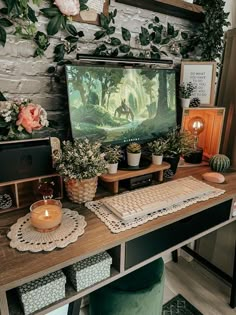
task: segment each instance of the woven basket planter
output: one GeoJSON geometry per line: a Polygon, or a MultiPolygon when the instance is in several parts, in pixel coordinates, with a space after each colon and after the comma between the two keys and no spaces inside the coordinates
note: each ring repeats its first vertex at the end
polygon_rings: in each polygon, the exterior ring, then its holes
{"type": "Polygon", "coordinates": [[[85,202],[93,200],[95,196],[97,188],[97,185],[98,177],[93,177],[95,178],[80,180],[80,181],[76,179],[72,179],[65,182],[65,187],[67,192],[68,198],[72,201],[76,203],[85,203],[85,202]]]}

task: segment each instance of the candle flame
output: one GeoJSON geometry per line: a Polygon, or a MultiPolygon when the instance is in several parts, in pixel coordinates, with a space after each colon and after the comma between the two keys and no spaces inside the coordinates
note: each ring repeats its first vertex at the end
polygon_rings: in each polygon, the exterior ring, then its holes
{"type": "Polygon", "coordinates": [[[45,210],[45,216],[48,217],[49,215],[48,210],[45,210]]]}

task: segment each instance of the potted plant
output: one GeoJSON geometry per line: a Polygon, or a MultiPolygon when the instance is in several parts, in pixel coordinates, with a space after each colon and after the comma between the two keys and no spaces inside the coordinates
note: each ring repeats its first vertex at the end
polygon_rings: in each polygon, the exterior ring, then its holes
{"type": "Polygon", "coordinates": [[[126,149],[127,153],[127,164],[130,166],[138,166],[140,161],[141,155],[141,146],[140,144],[135,142],[131,142],[127,147],[126,149]]]}
{"type": "Polygon", "coordinates": [[[166,136],[166,152],[165,150],[163,159],[171,165],[170,169],[165,171],[164,172],[165,177],[172,177],[176,172],[179,160],[181,155],[184,156],[188,156],[193,151],[194,145],[194,138],[189,131],[182,131],[177,127],[168,131],[167,135],[166,136]]]}
{"type": "Polygon", "coordinates": [[[182,107],[185,108],[189,107],[190,102],[192,94],[196,87],[194,86],[192,82],[182,82],[184,83],[180,84],[179,89],[180,94],[181,102],[182,107]]]}
{"type": "Polygon", "coordinates": [[[156,165],[162,165],[163,155],[167,148],[167,140],[163,139],[164,138],[159,138],[159,139],[152,141],[154,142],[148,143],[148,147],[152,154],[152,163],[156,165]]]}
{"type": "Polygon", "coordinates": [[[117,173],[118,165],[118,163],[122,156],[122,151],[119,145],[113,146],[109,145],[107,146],[106,146],[104,150],[105,158],[105,159],[108,163],[108,172],[109,174],[113,174],[117,173]]]}
{"type": "Polygon", "coordinates": [[[107,165],[104,156],[100,149],[101,145],[99,142],[91,142],[87,139],[81,140],[76,138],[73,142],[69,141],[65,141],[62,143],[61,154],[55,162],[56,169],[61,176],[63,176],[65,182],[65,186],[69,199],[77,203],[81,203],[89,201],[93,199],[95,195],[97,187],[97,177],[106,171],[107,165]]]}

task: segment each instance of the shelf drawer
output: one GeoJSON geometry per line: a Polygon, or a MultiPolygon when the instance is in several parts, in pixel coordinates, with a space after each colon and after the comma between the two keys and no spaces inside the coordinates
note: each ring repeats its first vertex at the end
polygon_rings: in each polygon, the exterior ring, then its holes
{"type": "Polygon", "coordinates": [[[186,240],[221,223],[229,219],[230,215],[232,200],[230,200],[188,217],[172,224],[137,238],[126,243],[125,252],[125,270],[168,249],[186,240]]]}

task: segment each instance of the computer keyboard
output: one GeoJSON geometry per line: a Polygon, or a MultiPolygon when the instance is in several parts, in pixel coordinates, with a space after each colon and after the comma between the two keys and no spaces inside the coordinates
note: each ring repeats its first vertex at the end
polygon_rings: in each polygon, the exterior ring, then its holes
{"type": "Polygon", "coordinates": [[[163,209],[190,199],[198,197],[207,193],[211,192],[215,188],[197,180],[193,177],[190,176],[161,184],[148,187],[121,194],[111,197],[105,198],[101,200],[102,204],[115,214],[122,220],[128,220],[132,219],[163,209]]]}

